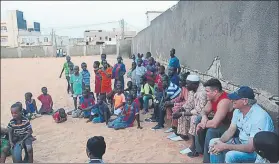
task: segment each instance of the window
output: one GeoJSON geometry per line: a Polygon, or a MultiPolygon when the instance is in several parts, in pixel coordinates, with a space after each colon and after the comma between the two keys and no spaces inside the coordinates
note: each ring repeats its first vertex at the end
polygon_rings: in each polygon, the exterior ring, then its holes
{"type": "Polygon", "coordinates": [[[44,42],[48,42],[48,37],[44,37],[44,42]]]}
{"type": "Polygon", "coordinates": [[[8,42],[8,38],[6,37],[1,37],[1,43],[8,42]]]}
{"type": "Polygon", "coordinates": [[[102,40],[102,37],[100,37],[100,40],[102,40]]]}
{"type": "Polygon", "coordinates": [[[22,42],[20,43],[24,44],[27,43],[27,38],[22,38],[22,42]]]}
{"type": "Polygon", "coordinates": [[[109,41],[111,41],[111,38],[109,38],[109,41]]]}
{"type": "Polygon", "coordinates": [[[7,32],[7,27],[5,26],[1,26],[1,32],[7,32]]]}
{"type": "Polygon", "coordinates": [[[92,38],[90,36],[89,38],[89,42],[91,42],[92,38]]]}
{"type": "Polygon", "coordinates": [[[108,40],[108,36],[105,36],[105,40],[107,41],[108,40]]]}

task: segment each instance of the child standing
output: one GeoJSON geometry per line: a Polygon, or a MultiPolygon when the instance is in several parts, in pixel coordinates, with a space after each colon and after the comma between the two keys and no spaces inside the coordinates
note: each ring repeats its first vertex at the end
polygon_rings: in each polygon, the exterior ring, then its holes
{"type": "Polygon", "coordinates": [[[98,61],[94,61],[94,65],[93,65],[95,76],[95,89],[96,97],[98,97],[101,92],[101,82],[102,78],[100,72],[99,65],[100,67],[100,62],[98,61]]]}
{"type": "Polygon", "coordinates": [[[114,87],[116,87],[116,83],[117,81],[121,81],[122,86],[121,87],[123,91],[124,89],[124,76],[126,72],[126,69],[124,63],[123,65],[123,60],[121,56],[119,56],[118,55],[117,60],[118,63],[114,65],[112,72],[112,78],[115,79],[114,83],[114,87]]]}
{"type": "Polygon", "coordinates": [[[136,84],[138,87],[139,89],[140,87],[140,80],[142,76],[144,76],[147,70],[143,65],[142,67],[142,62],[143,62],[141,58],[138,59],[138,64],[136,68],[136,84]]]}
{"type": "Polygon", "coordinates": [[[43,95],[42,93],[39,97],[38,95],[38,100],[41,101],[42,105],[39,111],[39,113],[44,114],[52,114],[53,110],[53,104],[52,97],[46,92],[48,92],[46,87],[42,87],[41,92],[42,90],[43,95]]]}
{"type": "Polygon", "coordinates": [[[89,163],[104,163],[102,159],[104,154],[105,154],[106,148],[106,144],[104,140],[104,137],[100,136],[95,136],[87,140],[86,152],[89,159],[90,157],[89,163]]]}
{"type": "Polygon", "coordinates": [[[123,94],[123,90],[121,88],[117,88],[117,92],[114,96],[113,101],[114,99],[113,105],[114,103],[114,113],[115,115],[119,115],[122,111],[123,107],[124,106],[126,101],[125,100],[125,95],[123,94]]]}
{"type": "Polygon", "coordinates": [[[59,77],[60,79],[62,76],[62,74],[65,70],[65,76],[68,84],[67,88],[67,92],[70,93],[70,71],[72,70],[70,70],[73,65],[72,61],[71,63],[71,58],[70,56],[66,56],[66,61],[63,66],[61,73],[59,77]]]}
{"type": "Polygon", "coordinates": [[[91,91],[90,84],[90,74],[88,70],[87,69],[87,65],[84,61],[81,65],[82,71],[81,73],[83,78],[82,85],[83,90],[85,87],[89,88],[89,91],[91,91]]]}
{"type": "Polygon", "coordinates": [[[77,108],[79,109],[83,112],[81,116],[81,117],[88,118],[89,118],[90,114],[90,111],[86,109],[92,109],[93,105],[95,105],[95,101],[93,96],[90,92],[90,90],[88,87],[83,90],[83,94],[80,98],[79,104],[81,105],[77,108]]]}
{"type": "Polygon", "coordinates": [[[31,125],[28,119],[22,116],[22,112],[19,105],[15,104],[11,106],[11,112],[13,119],[11,119],[8,125],[9,133],[9,140],[12,151],[13,161],[15,163],[22,163],[21,150],[24,147],[26,147],[28,155],[28,163],[33,163],[33,156],[32,137],[33,139],[32,134],[33,133],[31,125]]]}
{"type": "Polygon", "coordinates": [[[29,119],[34,118],[38,115],[36,114],[39,114],[39,112],[38,112],[35,99],[32,99],[32,95],[33,97],[32,93],[28,92],[25,94],[25,98],[26,110],[28,114],[29,118],[29,119]]]}
{"type": "Polygon", "coordinates": [[[136,66],[137,66],[135,62],[133,62],[132,65],[132,67],[127,74],[127,78],[130,78],[132,82],[132,83],[136,84],[136,73],[135,69],[136,71],[136,66]]]}
{"type": "Polygon", "coordinates": [[[62,108],[58,109],[53,115],[53,119],[54,119],[56,123],[61,123],[67,121],[67,115],[64,109],[62,108]]]}
{"type": "Polygon", "coordinates": [[[105,95],[106,97],[106,94],[110,93],[112,90],[111,85],[112,69],[113,68],[109,67],[107,61],[105,61],[107,60],[103,61],[103,67],[100,71],[101,77],[102,77],[101,84],[101,94],[105,95]]]}
{"type": "Polygon", "coordinates": [[[77,99],[80,95],[81,97],[82,91],[82,79],[83,79],[81,74],[79,72],[79,68],[80,67],[76,66],[74,68],[74,73],[75,74],[71,75],[70,81],[71,85],[71,90],[73,95],[74,105],[75,108],[73,112],[71,113],[76,113],[77,111],[77,99]]]}

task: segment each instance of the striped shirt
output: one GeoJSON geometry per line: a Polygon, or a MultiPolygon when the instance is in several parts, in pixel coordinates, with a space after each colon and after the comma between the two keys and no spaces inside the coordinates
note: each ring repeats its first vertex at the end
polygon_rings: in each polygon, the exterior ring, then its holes
{"type": "Polygon", "coordinates": [[[83,80],[82,80],[85,85],[90,85],[90,74],[88,70],[84,70],[80,73],[82,74],[83,80]]]}
{"type": "Polygon", "coordinates": [[[28,130],[32,129],[31,125],[28,119],[24,117],[22,117],[21,122],[19,125],[15,119],[12,119],[9,123],[7,127],[10,129],[12,129],[13,135],[13,136],[18,137],[21,139],[25,137],[28,133],[28,130]]]}
{"type": "Polygon", "coordinates": [[[174,99],[175,98],[180,94],[181,90],[181,88],[180,88],[176,85],[174,83],[170,82],[169,86],[166,91],[168,96],[171,98],[169,99],[174,99]]]}

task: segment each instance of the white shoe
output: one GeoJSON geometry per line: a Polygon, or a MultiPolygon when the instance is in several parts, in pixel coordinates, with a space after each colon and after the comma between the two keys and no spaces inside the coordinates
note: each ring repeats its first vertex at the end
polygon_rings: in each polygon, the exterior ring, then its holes
{"type": "Polygon", "coordinates": [[[164,133],[169,133],[174,131],[174,129],[172,128],[167,129],[169,130],[164,131],[164,133]]]}
{"type": "Polygon", "coordinates": [[[173,141],[183,141],[183,139],[179,136],[171,138],[169,138],[173,141]]]}
{"type": "Polygon", "coordinates": [[[190,148],[187,148],[182,150],[181,149],[180,154],[184,154],[182,155],[187,154],[191,152],[192,152],[190,148]]]}
{"type": "Polygon", "coordinates": [[[174,137],[176,137],[178,136],[174,133],[171,134],[166,137],[169,139],[170,139],[174,137]]]}

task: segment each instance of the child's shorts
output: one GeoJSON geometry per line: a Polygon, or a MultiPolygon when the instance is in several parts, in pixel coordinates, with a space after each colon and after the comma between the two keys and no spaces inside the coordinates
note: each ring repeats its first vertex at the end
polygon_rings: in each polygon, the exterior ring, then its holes
{"type": "Polygon", "coordinates": [[[122,109],[118,108],[120,109],[115,109],[114,112],[115,115],[119,115],[122,111],[122,109]]]}
{"type": "Polygon", "coordinates": [[[100,117],[97,117],[93,118],[92,122],[95,123],[103,123],[104,122],[104,118],[99,116],[100,117]]]}
{"type": "Polygon", "coordinates": [[[81,95],[82,94],[73,94],[73,98],[79,98],[81,95]]]}

